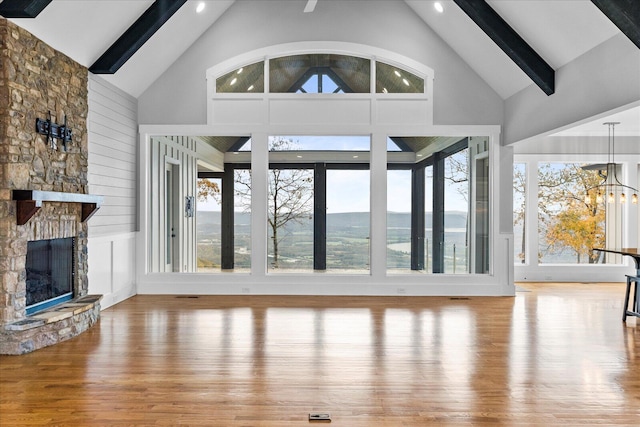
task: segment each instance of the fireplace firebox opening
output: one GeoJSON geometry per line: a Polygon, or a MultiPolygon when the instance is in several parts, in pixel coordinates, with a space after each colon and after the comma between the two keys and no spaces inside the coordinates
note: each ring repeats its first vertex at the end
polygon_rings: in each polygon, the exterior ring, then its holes
{"type": "Polygon", "coordinates": [[[56,239],[29,241],[27,245],[26,270],[26,314],[30,315],[50,307],[72,299],[73,295],[75,271],[75,238],[61,238],[56,239]]]}

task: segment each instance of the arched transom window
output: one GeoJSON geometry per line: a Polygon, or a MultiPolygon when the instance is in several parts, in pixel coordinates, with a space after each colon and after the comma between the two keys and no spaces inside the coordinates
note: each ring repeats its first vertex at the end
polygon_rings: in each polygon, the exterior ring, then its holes
{"type": "Polygon", "coordinates": [[[243,66],[221,76],[216,79],[216,93],[263,93],[267,87],[269,93],[312,93],[316,94],[357,93],[425,93],[425,79],[403,68],[376,60],[353,56],[334,54],[320,54],[315,53],[277,57],[243,66]],[[266,69],[268,69],[268,87],[266,83],[266,69]]]}

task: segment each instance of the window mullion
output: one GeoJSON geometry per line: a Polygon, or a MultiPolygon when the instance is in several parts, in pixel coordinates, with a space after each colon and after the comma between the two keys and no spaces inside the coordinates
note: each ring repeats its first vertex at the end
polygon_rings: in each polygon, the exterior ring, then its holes
{"type": "Polygon", "coordinates": [[[228,270],[234,269],[234,192],[235,181],[234,172],[234,168],[232,164],[226,164],[222,180],[221,235],[221,269],[228,270]]]}
{"type": "Polygon", "coordinates": [[[316,163],[314,169],[314,234],[313,238],[314,244],[314,270],[326,270],[326,222],[327,209],[326,205],[327,173],[327,168],[326,163],[316,163]]]}

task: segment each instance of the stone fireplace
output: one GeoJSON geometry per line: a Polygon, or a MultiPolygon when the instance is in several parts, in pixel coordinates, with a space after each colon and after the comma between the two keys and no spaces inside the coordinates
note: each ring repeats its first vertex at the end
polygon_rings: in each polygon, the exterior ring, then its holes
{"type": "Polygon", "coordinates": [[[86,124],[87,116],[87,69],[44,43],[23,29],[0,17],[0,279],[0,354],[22,354],[75,336],[92,326],[99,318],[100,296],[88,296],[87,261],[87,219],[98,205],[99,198],[90,196],[87,181],[88,149],[86,124]],[[51,239],[73,239],[71,300],[32,314],[27,315],[27,255],[29,242],[53,240],[51,239]],[[65,116],[73,139],[65,147],[58,141],[36,132],[36,118],[49,118],[56,123],[63,123],[65,116]]]}

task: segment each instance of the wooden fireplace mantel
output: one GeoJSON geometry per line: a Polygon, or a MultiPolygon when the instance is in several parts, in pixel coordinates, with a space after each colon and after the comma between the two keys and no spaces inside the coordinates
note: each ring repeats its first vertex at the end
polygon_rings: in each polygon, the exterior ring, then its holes
{"type": "Polygon", "coordinates": [[[17,203],[17,207],[16,216],[18,225],[25,225],[36,212],[42,207],[42,202],[82,203],[81,221],[85,223],[99,208],[103,201],[103,196],[85,194],[34,190],[13,190],[13,198],[17,203]]]}

